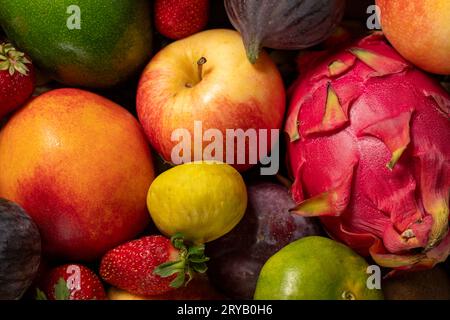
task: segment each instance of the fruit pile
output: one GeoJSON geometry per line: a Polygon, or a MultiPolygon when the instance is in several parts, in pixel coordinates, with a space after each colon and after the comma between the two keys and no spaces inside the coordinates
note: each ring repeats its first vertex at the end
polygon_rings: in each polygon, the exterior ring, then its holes
{"type": "Polygon", "coordinates": [[[450,2],[446,0],[319,0],[223,0],[121,0],[106,5],[100,0],[54,1],[0,0],[0,299],[71,300],[218,300],[222,299],[293,300],[450,299],[450,244],[449,221],[450,173],[450,59],[450,2]],[[373,23],[383,30],[370,30],[373,23]]]}

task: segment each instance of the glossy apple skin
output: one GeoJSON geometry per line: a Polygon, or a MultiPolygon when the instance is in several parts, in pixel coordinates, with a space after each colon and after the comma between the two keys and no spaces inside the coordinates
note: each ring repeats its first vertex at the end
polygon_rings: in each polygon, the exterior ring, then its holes
{"type": "Polygon", "coordinates": [[[322,229],[315,219],[301,217],[289,212],[295,205],[286,187],[277,184],[266,182],[258,182],[248,186],[248,206],[247,211],[243,219],[233,231],[221,238],[207,245],[207,254],[211,259],[208,263],[208,275],[215,286],[231,298],[240,299],[252,299],[260,271],[264,264],[271,256],[290,243],[303,237],[315,235],[322,235],[322,229]]]}
{"type": "MultiPolygon", "coordinates": [[[[192,159],[194,156],[194,121],[202,121],[203,132],[209,129],[219,129],[225,138],[226,129],[280,129],[285,111],[285,89],[280,75],[276,67],[267,54],[263,54],[254,66],[248,62],[241,36],[235,31],[219,29],[202,32],[171,44],[159,52],[145,69],[140,81],[137,97],[137,109],[140,121],[152,146],[167,161],[172,163],[171,154],[178,141],[172,141],[172,134],[175,130],[184,128],[190,131],[192,139],[192,159]],[[203,68],[203,80],[198,75],[197,61],[204,57],[207,61],[203,68]],[[187,87],[186,84],[191,84],[192,88],[187,87]]],[[[240,172],[252,166],[247,159],[245,164],[235,166],[240,172]]],[[[224,160],[227,158],[217,159],[206,158],[205,160],[224,160]]],[[[203,142],[204,149],[210,142],[203,142]]]]}
{"type": "Polygon", "coordinates": [[[154,176],[151,155],[143,131],[134,117],[121,107],[102,97],[85,91],[73,89],[61,89],[48,92],[36,98],[13,116],[0,132],[0,196],[16,202],[26,210],[38,225],[42,238],[43,251],[48,255],[67,260],[94,260],[110,249],[134,237],[145,228],[149,221],[149,215],[146,206],[146,194],[154,176]]]}
{"type": "Polygon", "coordinates": [[[446,0],[377,0],[376,3],[381,9],[381,20],[383,31],[388,39],[397,51],[404,57],[417,66],[429,72],[440,74],[450,74],[450,1],[446,0]]]}

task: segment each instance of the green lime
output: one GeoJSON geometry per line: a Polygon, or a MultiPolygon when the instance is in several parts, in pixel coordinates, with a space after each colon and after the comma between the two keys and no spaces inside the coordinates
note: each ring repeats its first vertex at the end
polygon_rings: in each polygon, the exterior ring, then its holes
{"type": "Polygon", "coordinates": [[[367,272],[369,266],[366,261],[344,245],[323,237],[307,237],[290,244],[271,257],[264,266],[259,277],[255,294],[255,300],[371,300],[384,299],[381,290],[368,288],[367,283],[369,278],[372,274],[367,272]]]}

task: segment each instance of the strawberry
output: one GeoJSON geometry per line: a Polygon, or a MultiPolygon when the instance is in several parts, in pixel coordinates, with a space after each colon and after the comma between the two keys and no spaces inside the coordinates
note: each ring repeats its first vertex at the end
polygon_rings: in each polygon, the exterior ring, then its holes
{"type": "Polygon", "coordinates": [[[43,291],[37,289],[37,300],[106,300],[106,294],[103,286],[96,274],[86,267],[82,265],[72,264],[57,267],[51,270],[44,278],[42,282],[42,287],[43,291]]]}
{"type": "Polygon", "coordinates": [[[100,274],[103,280],[116,287],[136,295],[151,296],[163,294],[169,292],[186,284],[192,279],[194,272],[205,273],[207,268],[205,262],[209,260],[204,255],[204,245],[188,247],[184,244],[182,235],[177,234],[170,240],[162,236],[150,236],[129,242],[114,249],[109,252],[103,257],[100,268],[100,274]],[[186,274],[188,278],[186,283],[186,274]]]}
{"type": "Polygon", "coordinates": [[[33,66],[30,60],[25,55],[25,54],[17,50],[9,43],[0,43],[0,118],[15,110],[24,104],[33,93],[35,85],[35,74],[33,66]]]}
{"type": "Polygon", "coordinates": [[[205,27],[208,21],[209,9],[209,0],[155,0],[155,22],[157,30],[163,35],[171,39],[176,40],[184,38],[200,31],[205,27]]]}

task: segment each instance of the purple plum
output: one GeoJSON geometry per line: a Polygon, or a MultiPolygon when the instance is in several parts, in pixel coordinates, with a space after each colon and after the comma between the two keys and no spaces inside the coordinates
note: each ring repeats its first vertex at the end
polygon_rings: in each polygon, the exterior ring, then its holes
{"type": "Polygon", "coordinates": [[[314,235],[324,235],[317,220],[298,216],[289,212],[295,205],[287,188],[277,184],[266,182],[261,182],[248,186],[248,193],[249,201],[247,211],[241,222],[230,233],[208,245],[206,250],[211,259],[208,265],[209,269],[208,273],[212,281],[218,289],[231,298],[242,299],[252,299],[259,273],[265,262],[275,253],[290,243],[301,238],[314,235]]]}

